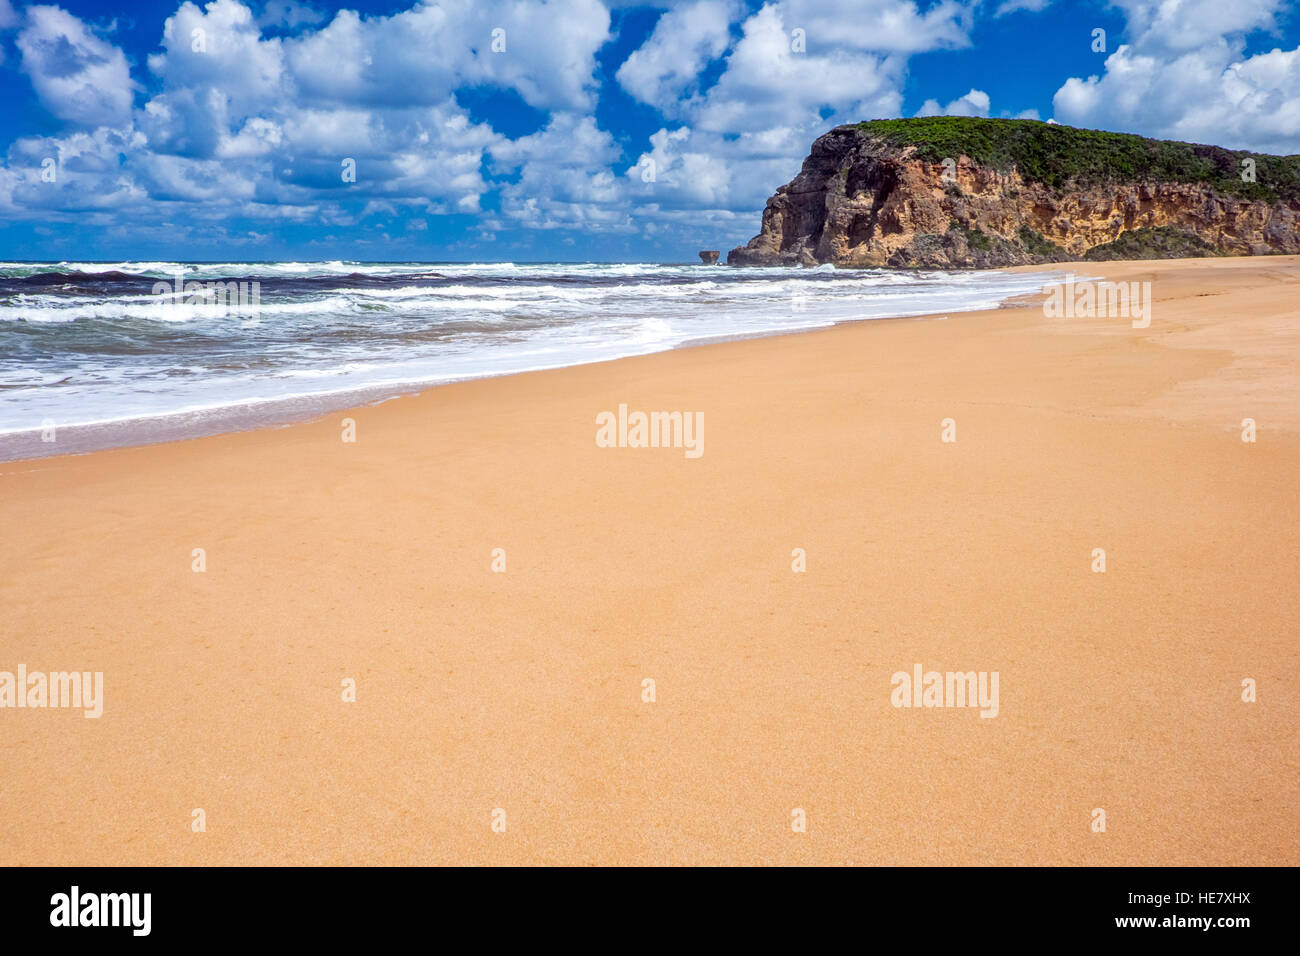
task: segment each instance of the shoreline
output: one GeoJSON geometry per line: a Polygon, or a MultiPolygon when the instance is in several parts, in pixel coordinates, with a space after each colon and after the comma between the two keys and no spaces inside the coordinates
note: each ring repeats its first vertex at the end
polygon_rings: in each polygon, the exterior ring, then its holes
{"type": "Polygon", "coordinates": [[[962,321],[867,321],[437,387],[353,412],[357,441],[342,441],[339,412],[296,425],[0,464],[2,671],[103,673],[100,718],[67,709],[0,708],[0,858],[12,865],[502,864],[1293,865],[1300,855],[1292,811],[1300,796],[1296,557],[1300,552],[1300,324],[1295,320],[1300,257],[1088,264],[1108,281],[1152,280],[1155,312],[1150,329],[1109,318],[1050,320],[1034,307],[987,310],[962,321]],[[596,416],[620,406],[704,414],[704,451],[598,446],[596,416]],[[996,707],[908,708],[891,703],[892,678],[915,670],[996,675],[996,707]],[[1257,441],[1242,442],[1243,418],[1257,422],[1257,441]],[[807,831],[791,832],[792,810],[806,812],[807,831]],[[1095,809],[1106,811],[1106,833],[1091,830],[1095,809]]]}
{"type": "MultiPolygon", "coordinates": [[[[938,312],[903,312],[898,314],[849,318],[827,318],[823,323],[785,329],[740,332],[723,335],[703,335],[668,346],[606,357],[519,369],[450,377],[446,379],[359,386],[334,391],[247,400],[236,403],[184,409],[157,415],[143,415],[68,424],[55,424],[55,441],[45,440],[42,426],[0,433],[0,464],[88,453],[116,448],[153,445],[311,422],[333,413],[369,407],[401,398],[417,396],[429,390],[472,381],[551,371],[733,341],[800,334],[857,322],[938,317],[938,312]]],[[[1041,292],[1010,295],[994,308],[950,310],[949,314],[959,315],[1001,310],[1017,299],[1031,304],[1041,298],[1041,292]]],[[[1045,275],[1065,274],[1051,265],[992,270],[953,270],[954,274],[978,271],[998,273],[1041,272],[1045,275]]],[[[743,267],[760,273],[763,267],[743,267]]]]}

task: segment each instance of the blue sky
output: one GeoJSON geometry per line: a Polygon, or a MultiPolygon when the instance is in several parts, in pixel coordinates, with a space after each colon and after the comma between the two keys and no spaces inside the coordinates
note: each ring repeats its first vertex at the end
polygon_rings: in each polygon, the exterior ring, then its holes
{"type": "Polygon", "coordinates": [[[813,138],[836,124],[876,117],[936,114],[1019,116],[1269,152],[1300,153],[1300,14],[1283,0],[937,0],[702,0],[654,5],[584,0],[459,0],[330,4],[289,0],[18,3],[0,0],[0,140],[0,257],[7,259],[691,260],[700,248],[727,250],[755,234],[765,198],[795,174],[813,138]]]}

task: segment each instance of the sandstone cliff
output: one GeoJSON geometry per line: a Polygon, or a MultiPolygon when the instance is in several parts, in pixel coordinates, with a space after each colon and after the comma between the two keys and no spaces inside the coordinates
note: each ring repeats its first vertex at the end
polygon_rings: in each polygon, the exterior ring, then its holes
{"type": "Polygon", "coordinates": [[[728,255],[733,265],[815,265],[917,267],[929,268],[992,267],[1085,258],[1154,258],[1171,256],[1300,253],[1300,157],[1277,157],[1026,121],[937,118],[878,121],[836,128],[817,139],[798,176],[767,201],[760,234],[728,255]]]}

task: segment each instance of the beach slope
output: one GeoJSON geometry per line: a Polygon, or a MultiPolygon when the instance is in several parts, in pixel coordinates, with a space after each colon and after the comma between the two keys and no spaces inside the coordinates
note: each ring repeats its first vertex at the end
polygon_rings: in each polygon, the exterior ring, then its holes
{"type": "Polygon", "coordinates": [[[1038,305],[917,320],[876,321],[446,387],[290,427],[0,465],[0,670],[103,672],[103,716],[53,708],[0,709],[0,862],[7,864],[823,863],[828,864],[1296,864],[1300,769],[1296,576],[1300,539],[1300,257],[1077,264],[1079,273],[1153,284],[1150,327],[1119,318],[1047,318],[1038,305]],[[598,447],[596,416],[619,408],[703,413],[703,449],[598,447]],[[894,707],[894,674],[923,670],[998,673],[997,716],[970,707],[894,707]]]}

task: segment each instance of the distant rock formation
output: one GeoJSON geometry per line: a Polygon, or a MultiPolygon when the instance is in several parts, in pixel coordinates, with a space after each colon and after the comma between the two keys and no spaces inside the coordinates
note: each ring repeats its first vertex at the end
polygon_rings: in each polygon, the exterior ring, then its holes
{"type": "Polygon", "coordinates": [[[815,265],[917,267],[923,268],[992,267],[1080,259],[1300,253],[1300,156],[1281,157],[1020,120],[935,117],[900,120],[880,120],[835,128],[815,141],[799,175],[767,201],[760,234],[727,256],[731,265],[815,265]]]}
{"type": "Polygon", "coordinates": [[[703,264],[708,265],[713,265],[718,262],[720,255],[720,250],[705,250],[698,253],[703,264]]]}

